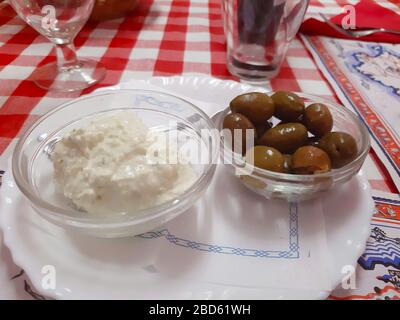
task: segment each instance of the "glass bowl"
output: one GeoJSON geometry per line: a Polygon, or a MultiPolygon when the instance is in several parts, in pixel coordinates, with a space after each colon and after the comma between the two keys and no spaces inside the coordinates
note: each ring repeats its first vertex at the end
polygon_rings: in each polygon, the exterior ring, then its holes
{"type": "MultiPolygon", "coordinates": [[[[310,175],[301,175],[278,173],[255,167],[250,168],[252,169],[251,175],[244,173],[245,167],[245,162],[243,157],[237,153],[233,153],[230,146],[225,142],[223,138],[220,139],[220,148],[221,160],[230,173],[235,176],[248,188],[254,192],[263,196],[269,199],[283,199],[290,202],[310,199],[318,197],[323,193],[338,185],[349,181],[360,169],[368,153],[370,146],[370,141],[369,134],[366,127],[355,114],[344,107],[333,102],[316,96],[302,93],[295,93],[302,98],[307,106],[313,103],[324,103],[329,109],[333,118],[333,131],[340,131],[347,132],[355,138],[358,148],[358,153],[356,158],[350,163],[338,169],[333,169],[329,172],[310,175]]],[[[223,119],[230,111],[229,107],[224,110],[213,117],[215,123],[218,129],[222,130],[223,119]]],[[[274,125],[279,121],[277,120],[274,125]]]]}
{"type": "Polygon", "coordinates": [[[23,134],[15,149],[12,160],[12,170],[17,186],[30,202],[35,211],[45,219],[62,227],[75,229],[91,235],[102,237],[118,237],[136,235],[152,230],[158,227],[187,210],[204,192],[208,186],[214,174],[219,153],[219,137],[211,120],[202,110],[190,103],[180,98],[168,94],[147,90],[113,90],[85,96],[62,105],[47,113],[23,134]],[[65,134],[75,128],[83,127],[96,117],[122,111],[130,110],[140,117],[148,128],[165,131],[174,130],[179,130],[178,148],[190,146],[198,148],[208,159],[192,165],[196,175],[196,180],[184,193],[169,201],[157,206],[138,211],[134,213],[98,215],[86,213],[78,210],[61,194],[56,189],[56,184],[53,177],[54,171],[50,156],[56,142],[60,140],[65,134]],[[200,133],[205,129],[209,131],[212,139],[200,133]]]}

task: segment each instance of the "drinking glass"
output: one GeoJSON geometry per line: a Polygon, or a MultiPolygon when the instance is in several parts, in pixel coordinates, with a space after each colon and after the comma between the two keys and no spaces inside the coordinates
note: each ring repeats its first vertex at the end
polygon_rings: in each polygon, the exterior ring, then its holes
{"type": "Polygon", "coordinates": [[[296,34],[303,20],[309,1],[310,0],[222,0],[222,12],[224,23],[224,29],[227,42],[227,65],[230,72],[248,82],[263,82],[271,79],[277,75],[290,43],[296,34]]]}
{"type": "Polygon", "coordinates": [[[74,45],[73,40],[88,19],[93,7],[95,0],[8,0],[19,16],[37,31],[55,44],[57,57],[57,62],[47,64],[36,69],[32,75],[32,80],[40,87],[52,91],[72,91],[81,90],[90,86],[102,80],[105,75],[105,68],[100,65],[97,61],[89,59],[78,59],[74,45]]]}

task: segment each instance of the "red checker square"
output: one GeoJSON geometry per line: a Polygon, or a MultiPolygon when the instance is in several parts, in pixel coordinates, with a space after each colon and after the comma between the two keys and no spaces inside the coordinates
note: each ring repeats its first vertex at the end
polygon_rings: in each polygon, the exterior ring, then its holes
{"type": "Polygon", "coordinates": [[[97,28],[102,29],[107,29],[114,30],[119,28],[120,24],[121,23],[111,20],[102,22],[98,23],[95,24],[97,24],[97,28]]]}
{"type": "Polygon", "coordinates": [[[181,74],[183,70],[183,62],[170,61],[166,61],[160,60],[158,59],[155,65],[154,71],[154,75],[162,75],[177,74],[181,74]]]}
{"type": "MultiPolygon", "coordinates": [[[[0,109],[0,115],[23,114],[29,114],[31,111],[37,104],[41,99],[41,97],[18,96],[10,96],[5,102],[1,108],[0,109]]],[[[32,86],[36,86],[36,85],[32,83],[32,86]]]]}
{"type": "Polygon", "coordinates": [[[211,66],[211,73],[213,76],[217,76],[225,78],[229,78],[232,79],[233,77],[228,70],[226,66],[226,64],[212,63],[211,66]]]}
{"type": "Polygon", "coordinates": [[[0,47],[0,54],[7,54],[14,55],[18,54],[24,50],[25,50],[27,46],[22,44],[19,44],[7,43],[0,47]]]}
{"type": "Polygon", "coordinates": [[[181,0],[183,1],[173,1],[173,6],[176,7],[174,6],[181,7],[188,7],[190,6],[190,2],[189,1],[185,1],[181,0]]]}
{"type": "Polygon", "coordinates": [[[109,47],[127,48],[131,48],[134,46],[135,42],[135,40],[126,38],[124,38],[117,36],[119,37],[112,38],[114,39],[110,42],[109,47]]]}
{"type": "Polygon", "coordinates": [[[108,57],[107,54],[105,56],[101,58],[101,63],[105,66],[107,70],[124,70],[125,68],[126,63],[128,59],[124,58],[112,57],[108,57]]]}
{"type": "Polygon", "coordinates": [[[211,52],[211,60],[214,62],[212,63],[225,64],[226,62],[226,52],[218,51],[213,51],[215,52],[211,52]]]}
{"type": "Polygon", "coordinates": [[[185,41],[174,41],[164,40],[166,41],[162,41],[160,48],[162,50],[182,50],[182,52],[185,48],[185,41]]]}
{"type": "MultiPolygon", "coordinates": [[[[135,40],[137,39],[140,32],[140,30],[119,30],[118,33],[118,38],[123,38],[135,40]]],[[[109,41],[111,41],[110,39],[109,41]]]]}
{"type": "Polygon", "coordinates": [[[215,29],[219,29],[223,31],[223,26],[222,19],[213,19],[209,21],[209,25],[215,29]]]}
{"type": "Polygon", "coordinates": [[[9,41],[9,43],[18,44],[23,44],[28,45],[30,44],[39,36],[37,32],[35,31],[30,27],[26,26],[26,27],[12,37],[9,41]]]}
{"type": "Polygon", "coordinates": [[[210,25],[210,29],[209,27],[210,33],[214,36],[219,35],[225,37],[224,33],[224,29],[222,27],[218,26],[219,27],[214,27],[210,25]]]}
{"type": "MultiPolygon", "coordinates": [[[[179,24],[172,24],[170,20],[172,19],[168,19],[168,23],[165,27],[164,31],[167,32],[181,32],[185,33],[187,29],[187,28],[186,24],[181,23],[179,24]]],[[[185,19],[186,21],[186,18],[185,19]]]]}
{"type": "Polygon", "coordinates": [[[186,28],[190,26],[187,26],[187,18],[186,16],[184,17],[168,17],[168,25],[185,26],[186,28]]]}
{"type": "Polygon", "coordinates": [[[1,114],[0,117],[0,131],[2,135],[2,137],[8,138],[12,138],[16,137],[26,119],[27,119],[28,115],[26,114],[19,114],[7,115],[1,114]]]}
{"type": "Polygon", "coordinates": [[[217,52],[217,51],[221,52],[226,53],[226,46],[225,42],[215,41],[216,40],[212,38],[212,39],[210,43],[210,48],[212,52],[217,52]]]}
{"type": "Polygon", "coordinates": [[[111,58],[115,57],[117,58],[124,57],[128,57],[130,54],[132,50],[131,48],[115,48],[109,47],[106,51],[104,55],[104,57],[111,58]]]}
{"type": "Polygon", "coordinates": [[[170,11],[169,14],[170,17],[180,17],[184,16],[188,14],[188,8],[182,7],[180,7],[172,6],[170,11]]]}
{"type": "Polygon", "coordinates": [[[180,32],[167,32],[169,33],[165,33],[162,40],[165,41],[185,41],[186,39],[186,33],[180,32]]]}
{"type": "Polygon", "coordinates": [[[18,97],[18,96],[25,97],[25,96],[30,97],[42,97],[46,94],[46,90],[44,90],[35,85],[33,81],[29,80],[23,80],[18,86],[13,93],[13,96],[18,97]]]}
{"type": "Polygon", "coordinates": [[[6,66],[14,61],[18,56],[19,55],[11,54],[5,54],[1,53],[0,56],[0,63],[1,67],[0,71],[4,66],[6,66]]]}

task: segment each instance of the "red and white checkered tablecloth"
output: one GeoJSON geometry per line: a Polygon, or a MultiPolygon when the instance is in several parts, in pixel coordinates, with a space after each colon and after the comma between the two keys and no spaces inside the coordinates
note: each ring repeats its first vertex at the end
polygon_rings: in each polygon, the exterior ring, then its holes
{"type": "MultiPolygon", "coordinates": [[[[55,59],[53,47],[49,41],[23,22],[8,4],[0,4],[0,156],[0,171],[4,168],[5,158],[11,154],[14,144],[20,133],[40,116],[58,105],[79,95],[88,93],[101,86],[108,86],[134,78],[143,78],[158,76],[205,74],[220,78],[232,78],[226,67],[226,52],[219,0],[143,0],[134,15],[112,21],[97,23],[88,23],[76,37],[75,42],[80,57],[91,57],[99,60],[107,69],[107,76],[100,84],[78,93],[50,93],[37,87],[29,78],[36,67],[55,59]]],[[[322,74],[300,38],[296,38],[291,45],[279,75],[269,83],[271,88],[305,92],[337,99],[333,90],[322,74]]],[[[366,162],[365,168],[373,189],[386,192],[393,192],[393,185],[383,165],[375,154],[371,152],[366,162]]],[[[306,17],[316,17],[319,12],[329,15],[341,13],[344,4],[355,4],[358,0],[311,0],[306,17]]],[[[391,9],[397,9],[396,0],[382,0],[378,2],[391,9]]],[[[0,284],[2,279],[0,265],[0,284]]]]}

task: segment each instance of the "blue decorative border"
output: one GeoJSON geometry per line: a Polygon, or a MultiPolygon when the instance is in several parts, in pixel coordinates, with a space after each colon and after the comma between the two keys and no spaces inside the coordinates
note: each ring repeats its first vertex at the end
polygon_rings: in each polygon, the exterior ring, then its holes
{"type": "Polygon", "coordinates": [[[323,66],[325,71],[329,76],[335,83],[337,87],[342,93],[354,111],[358,116],[365,126],[372,137],[379,147],[383,154],[391,165],[395,172],[400,175],[400,170],[388,154],[385,148],[380,142],[376,136],[375,132],[373,132],[361,113],[359,111],[352,100],[347,93],[343,87],[336,79],[333,73],[329,69],[324,59],[311,41],[307,39],[307,42],[309,45],[317,55],[320,61],[323,66]]]}
{"type": "Polygon", "coordinates": [[[398,200],[391,199],[375,196],[373,196],[374,201],[377,201],[387,203],[400,205],[400,199],[398,200]]]}
{"type": "Polygon", "coordinates": [[[289,208],[289,240],[288,249],[283,251],[263,250],[243,248],[224,246],[201,243],[194,241],[179,238],[169,232],[168,229],[164,229],[157,231],[149,232],[138,236],[139,238],[152,239],[163,237],[172,244],[191,249],[214,253],[234,255],[250,257],[288,259],[295,259],[300,258],[298,232],[298,205],[295,203],[290,203],[289,208]]]}
{"type": "Polygon", "coordinates": [[[360,71],[360,67],[366,63],[359,60],[359,54],[366,54],[372,58],[376,58],[384,54],[385,52],[399,59],[400,57],[396,53],[389,50],[380,45],[368,45],[367,47],[371,54],[364,51],[360,51],[354,52],[351,55],[352,60],[356,62],[351,64],[352,69],[354,69],[357,73],[361,74],[364,78],[380,85],[385,88],[390,90],[390,92],[398,97],[400,96],[400,88],[398,88],[384,84],[383,82],[375,79],[371,74],[360,71]]]}
{"type": "Polygon", "coordinates": [[[396,238],[388,236],[386,232],[381,228],[375,226],[371,231],[370,237],[366,244],[366,248],[364,252],[358,261],[359,265],[366,270],[374,270],[376,265],[382,265],[386,267],[393,267],[399,270],[400,266],[400,238],[396,238]]]}

